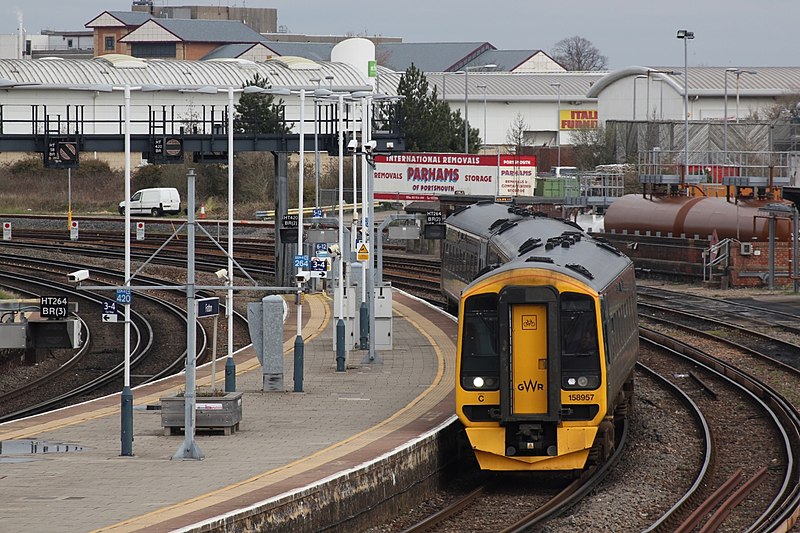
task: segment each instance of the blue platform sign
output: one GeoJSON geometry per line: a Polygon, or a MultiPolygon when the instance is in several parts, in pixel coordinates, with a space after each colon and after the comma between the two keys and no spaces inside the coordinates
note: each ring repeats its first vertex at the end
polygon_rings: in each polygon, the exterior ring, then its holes
{"type": "Polygon", "coordinates": [[[308,269],[309,265],[309,255],[294,255],[294,268],[308,269]]]}
{"type": "Polygon", "coordinates": [[[326,243],[315,243],[315,256],[318,257],[327,257],[328,255],[328,244],[326,243]]]}
{"type": "Polygon", "coordinates": [[[131,293],[131,289],[116,289],[116,295],[115,302],[121,304],[126,305],[131,303],[132,297],[131,293]]]}
{"type": "Polygon", "coordinates": [[[208,298],[196,299],[197,305],[197,314],[198,318],[202,318],[211,316],[215,316],[219,314],[219,297],[212,297],[208,298]]]}
{"type": "Polygon", "coordinates": [[[312,217],[315,218],[321,218],[325,215],[322,208],[314,208],[312,212],[312,217]]]}

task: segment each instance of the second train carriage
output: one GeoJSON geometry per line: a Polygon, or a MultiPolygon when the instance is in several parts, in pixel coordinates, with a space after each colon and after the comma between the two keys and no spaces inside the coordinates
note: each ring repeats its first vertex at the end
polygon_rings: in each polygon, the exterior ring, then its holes
{"type": "Polygon", "coordinates": [[[447,218],[447,246],[443,249],[442,272],[443,293],[459,302],[459,321],[456,408],[481,468],[492,470],[572,470],[584,468],[593,448],[598,459],[613,450],[615,417],[625,413],[633,392],[633,370],[638,350],[638,337],[634,270],[631,261],[606,243],[588,236],[572,223],[529,214],[501,204],[478,203],[447,218]]]}

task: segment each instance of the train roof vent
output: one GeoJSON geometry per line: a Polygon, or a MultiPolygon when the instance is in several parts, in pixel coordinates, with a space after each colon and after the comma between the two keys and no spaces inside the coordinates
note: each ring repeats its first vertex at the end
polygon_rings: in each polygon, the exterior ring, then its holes
{"type": "Polygon", "coordinates": [[[622,253],[607,242],[597,241],[599,242],[594,242],[597,246],[607,250],[619,256],[623,255],[622,253]]]}
{"type": "Polygon", "coordinates": [[[519,247],[518,251],[520,256],[538,247],[542,246],[541,238],[529,238],[519,247]]]}
{"type": "Polygon", "coordinates": [[[581,239],[583,234],[580,232],[568,231],[564,231],[562,234],[563,236],[572,238],[575,242],[579,242],[581,239]]]}
{"type": "Polygon", "coordinates": [[[551,250],[557,246],[561,245],[561,237],[552,237],[547,239],[547,241],[545,245],[546,250],[551,250]]]}
{"type": "Polygon", "coordinates": [[[594,279],[594,277],[589,270],[587,270],[583,265],[577,264],[572,263],[570,264],[565,264],[566,268],[569,268],[581,274],[589,279],[594,279]]]}
{"type": "Polygon", "coordinates": [[[454,216],[470,208],[472,206],[470,205],[464,205],[466,206],[462,206],[455,210],[450,216],[454,216]]]}
{"type": "Polygon", "coordinates": [[[489,230],[492,230],[499,226],[500,226],[508,222],[508,219],[498,219],[489,226],[489,230]]]}
{"type": "Polygon", "coordinates": [[[507,222],[503,224],[497,233],[499,235],[512,228],[517,226],[519,224],[516,222],[508,222],[507,220],[507,222]]]}
{"type": "Polygon", "coordinates": [[[502,265],[498,263],[494,263],[486,266],[482,269],[476,273],[472,280],[474,280],[479,278],[485,274],[501,266],[502,265]]]}
{"type": "Polygon", "coordinates": [[[551,257],[537,256],[532,256],[527,258],[525,261],[528,262],[555,263],[551,257]]]}

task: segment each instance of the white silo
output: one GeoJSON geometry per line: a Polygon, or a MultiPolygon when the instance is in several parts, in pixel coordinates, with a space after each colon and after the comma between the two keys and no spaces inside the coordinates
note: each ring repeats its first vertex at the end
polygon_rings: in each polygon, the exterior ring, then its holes
{"type": "Polygon", "coordinates": [[[375,58],[375,46],[373,42],[364,38],[351,38],[340,42],[334,46],[331,52],[331,61],[345,63],[350,65],[357,69],[368,83],[374,88],[376,83],[377,69],[375,58]]]}

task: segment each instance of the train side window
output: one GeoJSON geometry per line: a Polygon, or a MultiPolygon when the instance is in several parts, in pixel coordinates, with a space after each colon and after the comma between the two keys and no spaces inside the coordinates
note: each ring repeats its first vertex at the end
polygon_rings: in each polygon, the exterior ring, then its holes
{"type": "Polygon", "coordinates": [[[562,369],[569,370],[599,370],[599,351],[596,322],[596,312],[593,299],[586,295],[565,292],[561,294],[561,335],[562,369]]]}
{"type": "Polygon", "coordinates": [[[498,320],[497,307],[498,297],[496,293],[471,296],[465,300],[464,309],[461,354],[461,368],[462,376],[476,375],[484,372],[499,373],[498,340],[498,320]]]}

